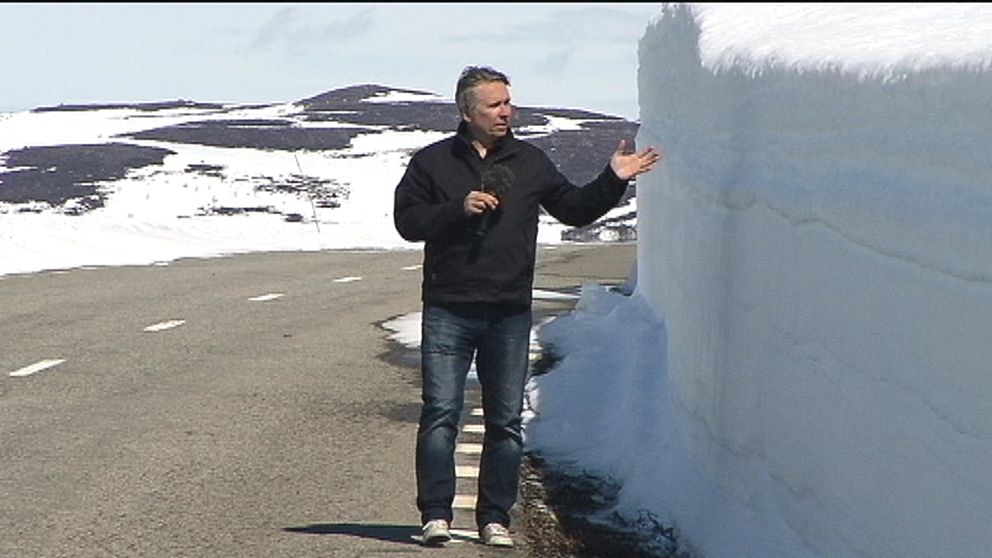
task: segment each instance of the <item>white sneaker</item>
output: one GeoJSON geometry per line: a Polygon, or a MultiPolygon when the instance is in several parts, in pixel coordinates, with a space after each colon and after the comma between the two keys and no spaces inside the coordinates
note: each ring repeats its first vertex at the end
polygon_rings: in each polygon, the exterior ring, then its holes
{"type": "Polygon", "coordinates": [[[508,529],[504,525],[494,522],[486,525],[480,532],[480,537],[483,543],[489,546],[509,548],[514,545],[508,529]]]}
{"type": "Polygon", "coordinates": [[[441,519],[429,520],[423,527],[422,532],[423,535],[422,540],[424,545],[433,546],[439,546],[451,540],[450,530],[448,521],[441,519]]]}

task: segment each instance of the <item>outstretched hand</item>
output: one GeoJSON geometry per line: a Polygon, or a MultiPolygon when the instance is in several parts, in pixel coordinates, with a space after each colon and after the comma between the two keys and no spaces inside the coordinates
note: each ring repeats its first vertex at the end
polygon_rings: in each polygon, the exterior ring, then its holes
{"type": "Polygon", "coordinates": [[[626,180],[633,178],[638,175],[652,170],[657,163],[664,159],[664,152],[658,150],[653,147],[649,147],[639,152],[626,152],[626,140],[622,139],[610,160],[610,165],[615,174],[620,178],[626,180]]]}

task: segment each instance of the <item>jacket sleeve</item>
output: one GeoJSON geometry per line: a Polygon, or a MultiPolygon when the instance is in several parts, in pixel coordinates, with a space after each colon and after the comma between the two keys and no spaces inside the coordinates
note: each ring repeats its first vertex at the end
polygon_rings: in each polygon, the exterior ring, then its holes
{"type": "Polygon", "coordinates": [[[394,224],[400,236],[409,241],[425,241],[434,239],[444,235],[451,225],[464,219],[463,200],[459,199],[448,200],[439,195],[430,174],[426,172],[422,163],[415,155],[410,162],[394,193],[394,224]]]}
{"type": "Polygon", "coordinates": [[[549,171],[552,185],[542,197],[541,204],[556,219],[569,226],[585,226],[591,224],[617,205],[625,192],[629,182],[618,177],[609,165],[591,182],[582,188],[570,183],[548,159],[549,171]]]}

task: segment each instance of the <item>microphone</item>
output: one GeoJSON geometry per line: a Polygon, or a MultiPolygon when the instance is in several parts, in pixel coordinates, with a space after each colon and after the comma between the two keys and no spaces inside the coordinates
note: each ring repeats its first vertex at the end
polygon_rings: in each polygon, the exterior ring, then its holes
{"type": "MultiPolygon", "coordinates": [[[[511,169],[504,165],[498,164],[494,164],[483,172],[481,178],[482,182],[481,191],[492,195],[500,200],[512,185],[515,177],[511,169]]],[[[487,210],[480,215],[475,231],[476,237],[482,237],[486,235],[491,224],[493,214],[496,210],[487,210]]]]}

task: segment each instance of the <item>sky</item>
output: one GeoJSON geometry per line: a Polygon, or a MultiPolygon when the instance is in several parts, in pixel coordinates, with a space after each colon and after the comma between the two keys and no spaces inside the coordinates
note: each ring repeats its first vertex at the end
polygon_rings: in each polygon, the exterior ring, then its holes
{"type": "Polygon", "coordinates": [[[460,70],[467,65],[490,65],[510,75],[516,104],[581,108],[637,119],[638,113],[636,94],[637,46],[651,18],[661,9],[659,3],[396,3],[1,3],[0,12],[0,75],[5,83],[0,96],[0,111],[14,112],[56,104],[149,101],[181,99],[205,102],[291,102],[343,86],[369,82],[451,96],[460,70]]]}

